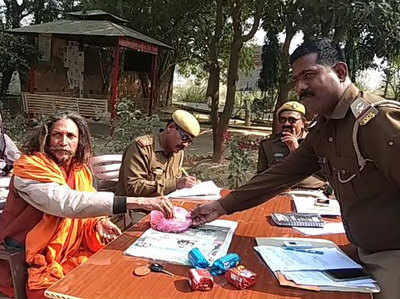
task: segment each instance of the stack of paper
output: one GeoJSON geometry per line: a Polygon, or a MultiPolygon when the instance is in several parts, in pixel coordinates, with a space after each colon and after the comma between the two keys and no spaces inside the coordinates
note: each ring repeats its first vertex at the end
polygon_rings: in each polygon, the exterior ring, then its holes
{"type": "Polygon", "coordinates": [[[206,181],[195,185],[191,188],[187,188],[179,189],[171,193],[166,196],[168,198],[191,198],[209,200],[217,200],[221,198],[220,192],[221,188],[217,187],[213,181],[206,181]]]}
{"type": "Polygon", "coordinates": [[[306,235],[317,235],[336,234],[345,233],[344,227],[342,222],[325,222],[324,227],[320,228],[308,227],[292,227],[296,230],[306,235]]]}
{"type": "Polygon", "coordinates": [[[292,197],[296,208],[297,213],[315,213],[320,215],[333,216],[340,216],[340,207],[338,201],[334,199],[328,199],[322,191],[318,190],[294,190],[287,193],[292,197]],[[321,201],[327,202],[327,204],[321,204],[321,201]]]}
{"type": "Polygon", "coordinates": [[[372,293],[379,292],[379,288],[376,284],[375,280],[369,278],[346,280],[334,280],[324,272],[327,270],[344,269],[361,269],[362,267],[347,256],[333,243],[327,240],[313,239],[289,238],[257,238],[257,243],[259,246],[253,247],[260,255],[264,261],[273,272],[281,285],[314,290],[346,291],[372,293]],[[312,250],[287,250],[283,244],[288,241],[299,242],[304,241],[313,245],[312,250]]]}

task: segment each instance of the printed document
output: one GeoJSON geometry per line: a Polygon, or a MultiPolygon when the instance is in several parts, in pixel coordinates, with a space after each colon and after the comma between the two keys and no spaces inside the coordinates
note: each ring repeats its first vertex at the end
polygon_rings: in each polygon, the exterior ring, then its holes
{"type": "Polygon", "coordinates": [[[306,235],[317,235],[336,234],[345,233],[344,227],[342,222],[325,222],[324,227],[320,228],[306,227],[292,227],[296,230],[306,235]]]}
{"type": "Polygon", "coordinates": [[[321,254],[290,250],[285,249],[284,247],[270,246],[257,246],[253,248],[258,252],[272,271],[290,271],[313,270],[324,271],[322,270],[345,269],[351,269],[362,268],[362,267],[336,248],[317,248],[313,247],[312,249],[320,252],[321,254]]]}
{"type": "Polygon", "coordinates": [[[362,267],[350,258],[343,252],[332,242],[324,239],[298,238],[281,238],[256,238],[257,246],[254,248],[259,254],[278,280],[279,284],[283,286],[289,286],[304,289],[318,291],[322,290],[331,291],[359,292],[364,293],[376,293],[381,290],[374,279],[370,278],[357,278],[349,280],[337,280],[325,273],[326,270],[345,269],[362,269],[362,267]],[[288,247],[292,250],[286,248],[288,242],[298,243],[305,242],[311,243],[313,247],[305,248],[288,247]]]}
{"type": "Polygon", "coordinates": [[[331,278],[320,271],[283,271],[282,274],[289,280],[291,280],[300,285],[312,285],[323,286],[346,287],[354,287],[358,286],[370,288],[376,288],[375,284],[375,280],[369,278],[359,279],[344,281],[335,281],[331,279],[331,278]]]}

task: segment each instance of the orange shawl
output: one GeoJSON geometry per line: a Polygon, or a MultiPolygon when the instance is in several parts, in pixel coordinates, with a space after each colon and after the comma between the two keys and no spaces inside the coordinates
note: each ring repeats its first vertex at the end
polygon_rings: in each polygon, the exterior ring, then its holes
{"type": "MultiPolygon", "coordinates": [[[[88,257],[102,247],[99,237],[94,228],[99,218],[88,218],[84,219],[72,218],[64,218],[51,215],[44,213],[41,220],[27,235],[25,243],[26,251],[26,261],[29,265],[28,272],[28,286],[30,290],[47,288],[75,267],[86,261],[88,257]]],[[[20,178],[33,180],[46,183],[53,182],[63,185],[67,184],[66,179],[57,164],[42,153],[37,153],[34,155],[24,155],[14,164],[14,174],[20,178]]],[[[76,166],[71,170],[74,177],[75,190],[82,191],[94,192],[95,190],[92,185],[92,176],[89,170],[86,166],[76,166]]]]}

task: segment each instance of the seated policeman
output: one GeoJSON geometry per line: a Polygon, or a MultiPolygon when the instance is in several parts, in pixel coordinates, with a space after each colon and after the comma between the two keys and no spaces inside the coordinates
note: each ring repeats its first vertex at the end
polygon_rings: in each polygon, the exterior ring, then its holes
{"type": "MultiPolygon", "coordinates": [[[[4,210],[0,218],[0,245],[11,251],[25,251],[28,273],[27,292],[28,298],[44,298],[43,294],[44,290],[60,279],[75,267],[85,262],[88,257],[118,236],[121,232],[106,216],[125,212],[129,209],[161,210],[168,217],[173,217],[172,204],[167,200],[159,198],[140,199],[117,196],[110,192],[95,192],[92,183],[92,175],[88,166],[92,153],[90,134],[85,120],[78,114],[71,112],[64,112],[51,117],[47,123],[43,124],[27,145],[25,153],[14,164],[14,173],[10,185],[10,189],[4,210]]],[[[0,292],[12,297],[13,290],[7,261],[0,261],[0,292]]]]}
{"type": "MultiPolygon", "coordinates": [[[[305,108],[303,104],[295,101],[291,101],[283,104],[277,111],[277,124],[276,133],[269,136],[260,142],[258,157],[257,174],[261,173],[273,165],[279,162],[292,152],[296,150],[305,137],[307,133],[305,129],[306,124],[305,113],[305,108]]],[[[297,184],[294,188],[317,189],[324,187],[327,183],[314,176],[310,176],[297,184]]]]}
{"type": "Polygon", "coordinates": [[[116,187],[116,194],[127,196],[155,196],[167,194],[178,189],[190,187],[197,183],[196,178],[189,176],[182,176],[182,167],[184,156],[184,149],[192,143],[192,139],[200,134],[200,126],[196,118],[188,112],[183,110],[177,110],[172,114],[172,118],[168,123],[165,129],[158,134],[154,135],[147,135],[136,138],[134,142],[126,149],[122,159],[122,163],[119,174],[119,180],[116,187]]]}

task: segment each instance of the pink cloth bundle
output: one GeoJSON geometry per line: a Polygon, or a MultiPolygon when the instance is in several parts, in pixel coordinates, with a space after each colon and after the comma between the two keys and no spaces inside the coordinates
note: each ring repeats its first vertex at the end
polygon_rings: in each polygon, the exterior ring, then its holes
{"type": "Polygon", "coordinates": [[[162,212],[154,210],[150,212],[150,223],[152,228],[159,231],[166,232],[172,232],[176,233],[185,231],[190,227],[192,223],[192,219],[189,212],[185,209],[180,207],[174,207],[174,218],[168,219],[164,216],[162,212]]]}

